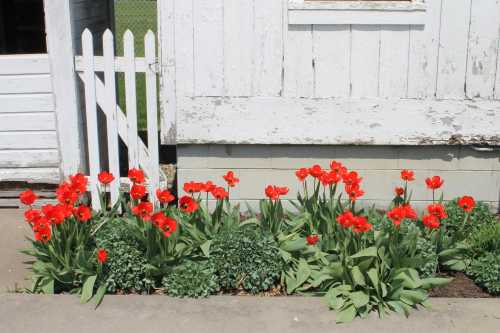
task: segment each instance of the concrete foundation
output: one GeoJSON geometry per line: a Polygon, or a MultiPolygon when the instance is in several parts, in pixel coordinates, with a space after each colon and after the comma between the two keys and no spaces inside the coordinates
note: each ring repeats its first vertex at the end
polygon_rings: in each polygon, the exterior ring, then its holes
{"type": "Polygon", "coordinates": [[[317,163],[327,168],[331,160],[341,161],[349,168],[358,171],[363,178],[363,188],[366,193],[361,202],[385,208],[393,197],[394,187],[400,184],[400,170],[405,168],[414,170],[416,179],[411,185],[414,205],[422,207],[433,195],[425,186],[425,178],[434,175],[440,175],[445,181],[443,188],[444,199],[448,200],[463,195],[470,195],[491,205],[493,210],[498,210],[500,197],[500,150],[488,151],[477,151],[469,147],[455,146],[327,146],[253,145],[179,145],[178,150],[178,182],[180,190],[185,181],[200,181],[211,180],[221,185],[225,183],[221,176],[228,170],[233,170],[241,180],[237,187],[231,190],[231,198],[237,202],[245,201],[254,206],[264,195],[264,189],[267,184],[284,185],[290,187],[289,199],[295,198],[299,185],[293,172],[300,167],[307,167],[317,163]]]}

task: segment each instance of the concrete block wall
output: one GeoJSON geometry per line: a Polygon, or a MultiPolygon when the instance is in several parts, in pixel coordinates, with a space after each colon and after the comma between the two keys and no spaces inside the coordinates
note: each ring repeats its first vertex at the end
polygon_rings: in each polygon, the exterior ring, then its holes
{"type": "Polygon", "coordinates": [[[178,150],[178,185],[181,193],[183,183],[190,180],[199,181],[211,180],[221,185],[225,184],[221,176],[228,170],[233,170],[240,179],[240,184],[231,191],[231,198],[237,202],[246,202],[255,207],[259,199],[264,198],[264,187],[269,184],[287,186],[291,189],[287,199],[294,199],[300,186],[294,173],[297,168],[310,166],[316,163],[327,168],[331,160],[340,161],[350,169],[358,171],[363,178],[362,186],[366,194],[360,202],[369,205],[374,204],[378,207],[385,208],[393,197],[393,189],[400,184],[400,170],[407,168],[415,171],[416,181],[411,184],[414,205],[421,208],[432,198],[431,191],[427,190],[424,181],[427,176],[440,175],[445,181],[443,188],[445,201],[466,194],[488,203],[497,212],[499,208],[500,192],[500,151],[482,152],[476,151],[469,147],[453,146],[301,146],[279,145],[179,145],[178,150]]]}

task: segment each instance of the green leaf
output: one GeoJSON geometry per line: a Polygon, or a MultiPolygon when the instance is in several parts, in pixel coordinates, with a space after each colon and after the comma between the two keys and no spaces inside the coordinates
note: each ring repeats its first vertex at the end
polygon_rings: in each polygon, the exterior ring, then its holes
{"type": "Polygon", "coordinates": [[[351,269],[351,275],[355,284],[356,285],[365,286],[366,284],[366,282],[363,274],[357,265],[351,269]]]}
{"type": "Polygon", "coordinates": [[[356,308],[360,308],[367,305],[369,302],[369,296],[365,293],[361,291],[355,291],[357,292],[352,292],[349,297],[356,308]]]}
{"type": "Polygon", "coordinates": [[[376,257],[377,255],[377,251],[376,247],[370,247],[363,250],[362,250],[355,254],[350,257],[353,258],[371,257],[376,257]]]}
{"type": "Polygon", "coordinates": [[[303,249],[307,247],[307,243],[305,239],[303,238],[297,238],[299,239],[284,241],[280,246],[280,248],[285,251],[290,252],[295,252],[303,249]]]}
{"type": "Polygon", "coordinates": [[[378,289],[379,283],[379,278],[377,269],[373,268],[369,270],[368,269],[367,275],[369,278],[371,283],[374,288],[378,289]]]}
{"type": "Polygon", "coordinates": [[[341,297],[340,296],[340,292],[335,288],[330,288],[330,290],[326,293],[325,298],[328,305],[330,309],[337,310],[339,310],[345,303],[345,298],[341,297]]]}
{"type": "Polygon", "coordinates": [[[428,298],[428,296],[425,292],[417,290],[404,290],[402,291],[401,292],[401,300],[405,303],[411,306],[422,303],[424,301],[428,298]]]}
{"type": "Polygon", "coordinates": [[[45,278],[40,287],[44,294],[54,294],[54,283],[55,283],[54,279],[49,278],[45,278]]]}
{"type": "Polygon", "coordinates": [[[81,303],[86,303],[92,298],[94,286],[97,277],[98,276],[95,275],[88,277],[85,281],[82,288],[81,299],[81,303]]]}
{"type": "Polygon", "coordinates": [[[454,279],[448,278],[426,278],[421,280],[422,284],[422,288],[426,289],[430,289],[436,287],[442,286],[447,284],[451,282],[454,279]]]}
{"type": "Polygon", "coordinates": [[[99,306],[102,302],[107,290],[107,288],[105,284],[102,284],[98,289],[95,294],[94,299],[96,304],[95,308],[99,307],[99,306]]]}
{"type": "Polygon", "coordinates": [[[299,262],[298,268],[296,276],[297,282],[297,286],[300,286],[307,281],[311,274],[311,269],[307,263],[303,258],[299,262]]]}
{"type": "Polygon", "coordinates": [[[336,321],[338,323],[348,323],[352,321],[355,317],[357,312],[355,307],[351,304],[340,311],[338,313],[336,321]]]}
{"type": "Polygon", "coordinates": [[[200,247],[201,250],[205,256],[205,257],[209,257],[210,255],[210,246],[212,242],[212,240],[207,240],[209,241],[204,242],[200,247]]]}
{"type": "Polygon", "coordinates": [[[466,271],[464,270],[468,267],[467,266],[464,260],[458,259],[450,259],[452,260],[448,260],[442,263],[443,266],[450,270],[457,271],[466,271]]]}

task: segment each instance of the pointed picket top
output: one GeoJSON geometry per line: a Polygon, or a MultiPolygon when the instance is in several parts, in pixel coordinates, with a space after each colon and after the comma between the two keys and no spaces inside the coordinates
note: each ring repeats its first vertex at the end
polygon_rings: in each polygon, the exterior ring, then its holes
{"type": "Polygon", "coordinates": [[[154,33],[150,30],[149,29],[144,38],[145,53],[145,57],[149,60],[153,59],[153,63],[155,59],[154,59],[156,55],[155,44],[155,37],[154,33]]]}
{"type": "Polygon", "coordinates": [[[108,27],[108,30],[107,28],[103,34],[103,41],[111,41],[111,43],[114,39],[114,36],[111,30],[108,27]]]}
{"type": "Polygon", "coordinates": [[[90,47],[91,45],[93,50],[93,36],[91,32],[87,27],[83,32],[82,35],[82,50],[86,50],[85,49],[89,50],[91,49],[88,49],[89,45],[90,47]]]}

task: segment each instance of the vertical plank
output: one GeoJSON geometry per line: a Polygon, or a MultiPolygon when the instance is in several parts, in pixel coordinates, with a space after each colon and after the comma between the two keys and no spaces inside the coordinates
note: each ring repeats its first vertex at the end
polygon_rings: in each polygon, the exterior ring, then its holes
{"type": "MultiPolygon", "coordinates": [[[[193,32],[193,1],[179,0],[175,0],[175,31],[174,37],[175,41],[175,60],[176,82],[176,92],[178,96],[185,96],[190,97],[194,96],[194,67],[193,32]]],[[[174,0],[167,0],[167,2],[174,1],[174,0]]],[[[164,42],[162,37],[162,42],[164,42]]]]}
{"type": "Polygon", "coordinates": [[[250,96],[252,92],[253,54],[254,28],[254,4],[253,0],[238,1],[230,0],[224,0],[224,30],[224,85],[225,95],[230,96],[250,96]]]}
{"type": "MultiPolygon", "coordinates": [[[[185,82],[185,76],[181,80],[177,80],[176,56],[176,42],[175,9],[175,0],[164,0],[157,2],[158,14],[158,30],[160,43],[159,54],[159,61],[161,70],[160,83],[160,97],[162,140],[164,144],[176,145],[176,121],[177,99],[177,87],[176,82],[185,82]]],[[[192,45],[192,39],[185,39],[182,44],[192,45]]],[[[188,29],[192,29],[192,23],[188,27],[180,26],[178,30],[188,29]]],[[[178,2],[179,4],[184,3],[191,3],[191,1],[178,2]]],[[[179,63],[185,59],[178,57],[179,63]]]]}
{"type": "Polygon", "coordinates": [[[125,86],[126,108],[128,131],[128,144],[129,166],[131,168],[136,168],[139,166],[138,147],[137,115],[136,81],[135,62],[134,37],[130,29],[125,31],[124,38],[125,77],[125,86]]]}
{"type": "Polygon", "coordinates": [[[283,1],[254,0],[254,43],[253,90],[253,96],[280,96],[282,87],[283,55],[283,1]]]}
{"type": "Polygon", "coordinates": [[[495,92],[494,97],[496,99],[500,99],[500,39],[498,43],[497,54],[497,61],[496,76],[494,92],[495,92]]]}
{"type": "Polygon", "coordinates": [[[284,94],[288,97],[313,97],[314,93],[314,80],[312,42],[312,26],[308,25],[289,25],[285,47],[284,62],[284,94]]]}
{"type": "Polygon", "coordinates": [[[481,1],[472,1],[471,14],[467,68],[466,87],[466,95],[470,98],[492,98],[494,93],[495,78],[500,27],[500,0],[483,0],[481,1]]]}
{"type": "Polygon", "coordinates": [[[224,53],[223,8],[223,0],[197,0],[193,2],[194,6],[193,10],[194,26],[194,63],[195,85],[195,96],[223,96],[224,92],[224,53]]]}
{"type": "Polygon", "coordinates": [[[470,22],[470,12],[471,0],[443,0],[441,17],[439,59],[438,63],[437,92],[436,94],[438,98],[456,98],[460,99],[465,97],[465,81],[467,61],[467,54],[468,38],[470,22]]]}
{"type": "Polygon", "coordinates": [[[70,4],[68,1],[56,1],[44,0],[44,6],[47,46],[51,69],[51,76],[55,102],[60,156],[61,154],[61,173],[66,177],[82,169],[85,159],[83,124],[83,115],[80,111],[80,101],[78,97],[78,79],[74,70],[74,56],[73,51],[75,47],[72,32],[72,20],[70,4]]]}
{"type": "Polygon", "coordinates": [[[405,98],[407,94],[408,70],[409,41],[410,29],[409,25],[381,25],[380,44],[380,64],[379,93],[380,97],[388,97],[405,98]]]}
{"type": "Polygon", "coordinates": [[[377,97],[379,94],[379,67],[380,45],[380,25],[351,25],[351,32],[351,94],[352,97],[377,97]]]}
{"type": "Polygon", "coordinates": [[[409,68],[408,75],[408,91],[407,96],[410,98],[423,98],[434,97],[436,92],[436,83],[440,26],[441,12],[441,4],[442,0],[430,0],[426,1],[427,8],[425,25],[411,25],[410,40],[409,68]]]}
{"type": "Polygon", "coordinates": [[[350,25],[313,25],[313,45],[315,64],[315,97],[323,98],[332,97],[349,97],[350,85],[350,25]]]}
{"type": "Polygon", "coordinates": [[[108,110],[104,111],[106,115],[107,133],[108,155],[109,171],[115,176],[116,180],[110,184],[110,188],[111,204],[113,205],[118,201],[119,193],[119,180],[120,176],[119,159],[118,125],[117,120],[117,110],[116,87],[114,55],[114,38],[112,33],[108,28],[103,35],[104,73],[106,95],[105,93],[106,102],[105,107],[108,110]]]}
{"type": "Polygon", "coordinates": [[[145,75],[146,79],[146,93],[147,115],[147,125],[148,147],[150,162],[149,186],[150,190],[150,199],[152,202],[156,202],[156,197],[154,194],[157,188],[159,188],[159,167],[160,169],[159,160],[158,129],[157,120],[157,98],[156,73],[154,70],[154,66],[156,62],[156,56],[155,35],[150,29],[146,34],[144,42],[146,63],[148,64],[145,75]]]}
{"type": "Polygon", "coordinates": [[[100,200],[97,186],[97,176],[100,171],[99,142],[98,135],[97,113],[95,75],[94,66],[94,56],[93,37],[91,33],[87,28],[82,35],[82,50],[84,61],[85,71],[84,69],[85,85],[85,97],[87,130],[88,150],[89,162],[90,180],[91,188],[90,188],[92,204],[93,209],[100,210],[100,200]]]}

